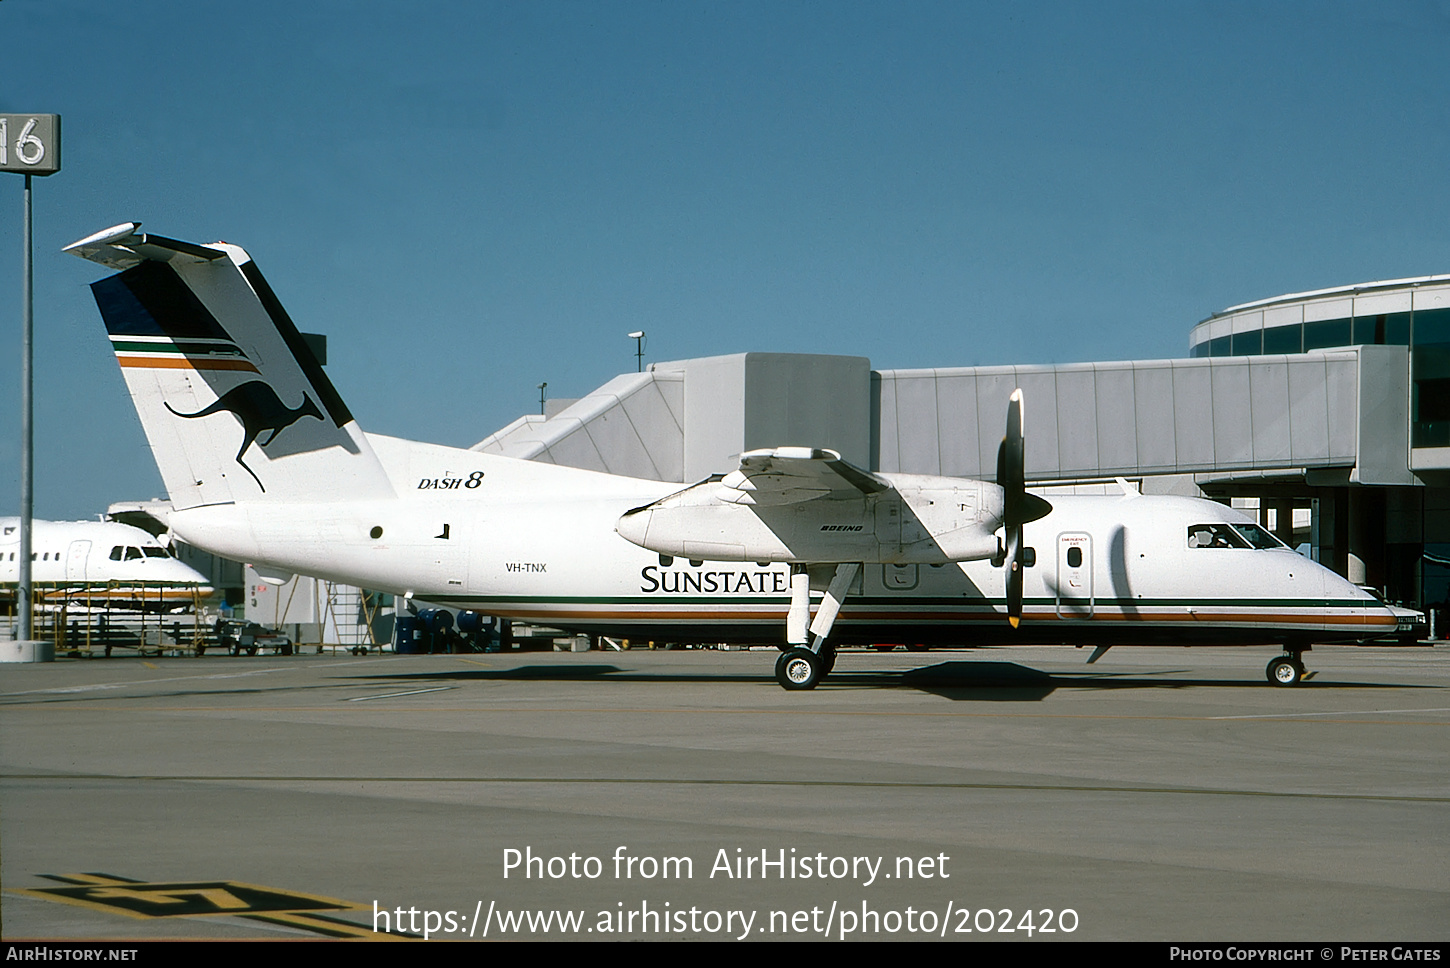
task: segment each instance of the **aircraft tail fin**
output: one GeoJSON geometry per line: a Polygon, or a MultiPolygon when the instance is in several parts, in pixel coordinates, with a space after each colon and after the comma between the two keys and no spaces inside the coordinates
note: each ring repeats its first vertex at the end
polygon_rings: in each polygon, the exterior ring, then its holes
{"type": "Polygon", "coordinates": [[[134,404],[175,508],[254,501],[313,501],[382,498],[395,495],[385,470],[323,369],[247,252],[225,243],[198,245],[140,233],[138,223],[125,223],[75,242],[63,250],[120,271],[91,285],[134,404]]]}

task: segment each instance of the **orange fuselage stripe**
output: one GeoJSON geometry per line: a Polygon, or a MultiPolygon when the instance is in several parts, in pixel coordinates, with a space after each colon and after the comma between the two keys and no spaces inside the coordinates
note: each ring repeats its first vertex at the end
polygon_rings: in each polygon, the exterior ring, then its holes
{"type": "MultiPolygon", "coordinates": [[[[1380,626],[1393,629],[1397,623],[1393,616],[1340,615],[1298,615],[1242,613],[1197,614],[1191,615],[1143,614],[1137,615],[1096,613],[1085,616],[1062,616],[1051,612],[1037,613],[1026,611],[1024,618],[1034,621],[1117,621],[1127,623],[1181,622],[1295,624],[1310,626],[1380,626]]],[[[623,609],[611,611],[580,609],[496,605],[492,614],[574,619],[605,619],[723,621],[785,619],[785,609],[740,612],[656,609],[652,610],[623,609]]],[[[855,621],[930,621],[957,622],[973,620],[992,621],[993,613],[985,611],[967,615],[957,612],[866,612],[843,609],[840,620],[847,623],[855,621]]]]}
{"type": "Polygon", "coordinates": [[[117,356],[119,366],[130,368],[149,368],[211,370],[230,370],[258,372],[256,368],[250,361],[232,358],[193,358],[174,356],[117,356]]]}

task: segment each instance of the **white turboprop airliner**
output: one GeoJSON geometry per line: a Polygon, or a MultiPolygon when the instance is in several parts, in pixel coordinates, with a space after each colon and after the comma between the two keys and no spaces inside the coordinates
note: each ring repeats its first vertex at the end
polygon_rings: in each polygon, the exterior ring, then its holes
{"type": "MultiPolygon", "coordinates": [[[[65,522],[34,520],[32,524],[32,585],[43,601],[103,604],[159,610],[180,607],[213,594],[206,577],[172,556],[152,535],[134,526],[108,521],[81,521],[65,522]]],[[[19,581],[20,518],[0,518],[0,582],[6,598],[13,601],[19,581]]]]}
{"type": "Polygon", "coordinates": [[[1279,645],[1283,652],[1267,668],[1270,681],[1292,686],[1304,675],[1300,654],[1314,642],[1368,640],[1408,628],[1418,613],[1392,609],[1328,570],[1293,552],[1238,512],[1205,500],[1141,496],[1036,498],[1022,490],[1021,395],[1013,395],[998,482],[866,472],[825,451],[789,447],[743,454],[738,471],[688,488],[368,434],[360,429],[249,255],[236,245],[186,243],[142,233],[130,222],[78,241],[65,250],[119,271],[91,286],[175,510],[168,520],[174,534],[197,547],[279,573],[299,573],[560,628],[655,639],[770,642],[782,647],[776,678],[788,689],[810,688],[831,671],[837,643],[1090,644],[1098,646],[1139,643],[1279,645]],[[811,620],[810,589],[825,592],[811,620]]]}

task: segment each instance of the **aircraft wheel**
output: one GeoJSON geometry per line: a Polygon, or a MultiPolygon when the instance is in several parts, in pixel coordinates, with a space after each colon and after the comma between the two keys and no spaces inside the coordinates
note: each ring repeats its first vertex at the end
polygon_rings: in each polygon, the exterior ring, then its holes
{"type": "Polygon", "coordinates": [[[1280,656],[1271,661],[1266,668],[1266,676],[1271,683],[1280,686],[1292,686],[1298,684],[1303,676],[1304,670],[1302,664],[1292,656],[1280,656]]]}
{"type": "Polygon", "coordinates": [[[787,690],[793,691],[814,689],[822,677],[822,666],[820,657],[809,649],[797,647],[784,652],[777,660],[775,668],[776,677],[780,685],[787,690]]]}
{"type": "Polygon", "coordinates": [[[824,646],[819,656],[822,668],[820,678],[823,679],[830,675],[833,670],[836,663],[837,655],[837,649],[833,646],[824,646]]]}

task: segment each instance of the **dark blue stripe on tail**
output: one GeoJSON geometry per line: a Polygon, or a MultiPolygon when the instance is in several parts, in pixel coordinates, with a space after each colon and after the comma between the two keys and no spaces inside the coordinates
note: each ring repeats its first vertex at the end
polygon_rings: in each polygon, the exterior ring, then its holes
{"type": "Polygon", "coordinates": [[[160,262],[146,261],[122,273],[100,280],[90,285],[109,334],[113,336],[164,336],[172,338],[210,338],[231,339],[231,337],[169,265],[160,262]]]}

